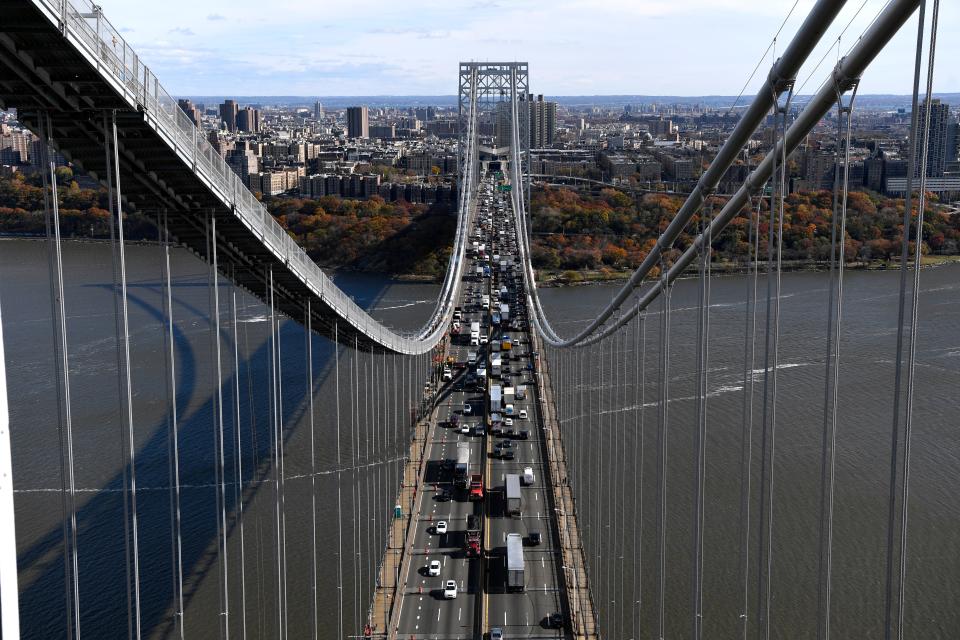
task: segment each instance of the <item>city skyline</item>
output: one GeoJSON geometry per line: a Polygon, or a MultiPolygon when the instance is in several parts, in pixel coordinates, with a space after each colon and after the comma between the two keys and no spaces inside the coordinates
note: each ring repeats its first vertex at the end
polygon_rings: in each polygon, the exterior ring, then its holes
{"type": "MultiPolygon", "coordinates": [[[[461,6],[429,1],[418,6],[415,14],[407,7],[372,1],[350,6],[298,6],[288,0],[281,0],[270,13],[249,20],[254,3],[210,0],[196,18],[196,6],[180,0],[171,0],[162,14],[111,0],[103,5],[106,16],[135,45],[145,61],[177,95],[301,95],[305,96],[390,95],[445,95],[451,91],[446,81],[451,59],[524,60],[539,70],[533,82],[537,92],[553,95],[737,95],[793,4],[787,0],[756,4],[746,9],[734,2],[634,3],[612,0],[569,0],[545,9],[527,2],[503,4],[488,0],[461,6]],[[725,56],[717,56],[715,49],[721,41],[725,56]],[[250,42],[264,43],[264,47],[250,47],[250,42]]],[[[846,27],[840,47],[844,53],[880,10],[883,0],[849,3],[827,32],[798,77],[798,87],[811,77],[801,92],[815,91],[837,57],[836,38],[846,27]]],[[[908,94],[912,80],[916,21],[914,16],[872,64],[861,85],[861,94],[908,94]]],[[[960,42],[941,37],[933,90],[940,92],[960,91],[960,72],[946,62],[960,57],[960,42]]],[[[779,41],[786,42],[806,16],[813,0],[801,0],[785,24],[779,41]]],[[[947,10],[939,15],[942,34],[960,30],[960,14],[947,10]]],[[[772,51],[745,91],[749,96],[761,85],[772,51]]]]}

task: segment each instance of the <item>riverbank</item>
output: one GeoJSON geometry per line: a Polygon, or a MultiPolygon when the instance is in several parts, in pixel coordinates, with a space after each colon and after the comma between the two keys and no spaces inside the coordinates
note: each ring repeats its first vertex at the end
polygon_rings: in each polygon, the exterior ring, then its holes
{"type": "MultiPolygon", "coordinates": [[[[538,288],[578,286],[624,282],[632,275],[633,270],[604,270],[560,271],[537,270],[538,288]]],[[[899,261],[864,261],[848,262],[844,265],[846,270],[865,271],[879,271],[896,270],[900,268],[899,261]]],[[[819,262],[813,263],[802,261],[785,261],[782,268],[786,272],[825,272],[829,270],[829,264],[819,262]]],[[[739,275],[747,273],[748,265],[744,263],[716,262],[711,266],[713,275],[739,275]]],[[[960,255],[924,255],[921,260],[921,268],[932,268],[952,264],[960,263],[960,255]]],[[[696,268],[692,266],[686,273],[692,275],[696,273],[696,268]]],[[[765,263],[761,262],[759,266],[761,273],[765,268],[765,263]]]]}

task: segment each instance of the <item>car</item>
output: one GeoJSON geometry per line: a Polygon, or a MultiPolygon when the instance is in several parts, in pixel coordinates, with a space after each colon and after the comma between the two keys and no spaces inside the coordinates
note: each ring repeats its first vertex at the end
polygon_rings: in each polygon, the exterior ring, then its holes
{"type": "Polygon", "coordinates": [[[481,335],[480,338],[480,344],[488,344],[488,336],[486,335],[481,335]]]}
{"type": "Polygon", "coordinates": [[[435,526],[435,534],[439,535],[447,534],[448,526],[446,521],[438,521],[435,526]]]}
{"type": "Polygon", "coordinates": [[[542,534],[538,531],[531,531],[528,535],[528,541],[529,545],[533,546],[537,546],[541,544],[542,540],[542,534]]]}
{"type": "Polygon", "coordinates": [[[498,442],[496,446],[503,449],[512,448],[512,444],[513,443],[508,440],[505,440],[498,442]]]}
{"type": "Polygon", "coordinates": [[[512,429],[507,429],[503,431],[503,433],[504,437],[509,438],[511,439],[516,438],[516,431],[512,429]]]}
{"type": "Polygon", "coordinates": [[[449,367],[445,367],[443,371],[442,378],[444,381],[448,381],[452,380],[452,372],[450,368],[449,367]]]}
{"type": "Polygon", "coordinates": [[[489,636],[489,640],[503,640],[503,632],[502,628],[496,627],[498,628],[491,628],[489,636]]]}
{"type": "Polygon", "coordinates": [[[564,620],[562,614],[558,612],[549,614],[544,621],[544,627],[555,629],[559,629],[563,628],[564,624],[564,620]]]}
{"type": "Polygon", "coordinates": [[[469,435],[471,432],[471,427],[469,424],[465,423],[460,427],[460,433],[465,435],[469,435]]]}
{"type": "Polygon", "coordinates": [[[443,592],[443,597],[446,599],[455,599],[457,596],[457,583],[453,580],[447,580],[444,585],[443,592]]]}
{"type": "Polygon", "coordinates": [[[525,430],[520,430],[517,434],[516,438],[523,440],[524,440],[528,439],[529,435],[529,431],[525,430]]]}
{"type": "Polygon", "coordinates": [[[519,412],[519,419],[526,419],[528,418],[528,414],[526,409],[521,409],[519,412]]]}
{"type": "Polygon", "coordinates": [[[503,422],[505,426],[510,427],[514,426],[513,425],[513,419],[509,417],[506,417],[503,422]]]}
{"type": "Polygon", "coordinates": [[[472,407],[470,403],[469,402],[464,402],[462,413],[465,415],[471,415],[472,413],[472,407]]]}
{"type": "Polygon", "coordinates": [[[514,451],[508,448],[500,449],[500,458],[503,460],[513,460],[515,456],[514,451]]]}
{"type": "Polygon", "coordinates": [[[441,490],[435,494],[434,499],[440,502],[446,502],[451,500],[452,496],[450,492],[446,490],[441,490]]]}
{"type": "Polygon", "coordinates": [[[441,562],[438,560],[431,560],[428,565],[428,576],[435,577],[440,575],[441,567],[441,562]]]}

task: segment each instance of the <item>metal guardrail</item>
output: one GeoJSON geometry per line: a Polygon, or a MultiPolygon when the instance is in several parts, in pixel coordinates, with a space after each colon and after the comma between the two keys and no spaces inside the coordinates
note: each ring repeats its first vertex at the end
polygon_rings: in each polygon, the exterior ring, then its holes
{"type": "MultiPolygon", "coordinates": [[[[358,331],[386,349],[402,354],[419,354],[428,352],[442,339],[452,316],[455,297],[461,279],[475,184],[475,172],[467,172],[467,180],[461,185],[456,240],[444,284],[433,315],[418,332],[408,333],[395,331],[376,321],[335,284],[273,218],[208,142],[202,132],[183,111],[133,49],[105,17],[100,7],[87,0],[32,0],[57,24],[65,38],[72,42],[133,109],[142,109],[146,119],[182,159],[288,269],[303,281],[313,293],[358,331]]],[[[476,78],[474,78],[464,157],[475,166],[477,156],[476,133],[476,78]]]]}

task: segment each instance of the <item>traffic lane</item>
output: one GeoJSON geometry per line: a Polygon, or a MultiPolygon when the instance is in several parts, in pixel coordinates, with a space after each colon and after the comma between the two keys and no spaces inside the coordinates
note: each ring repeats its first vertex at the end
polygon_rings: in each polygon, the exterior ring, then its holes
{"type": "MultiPolygon", "coordinates": [[[[546,616],[558,610],[554,607],[558,597],[558,590],[548,585],[531,588],[529,584],[525,592],[492,592],[488,594],[488,606],[490,611],[488,622],[489,628],[502,627],[506,638],[560,638],[565,636],[563,630],[547,628],[545,624],[546,616]]],[[[491,569],[491,574],[497,573],[491,569]]],[[[501,565],[500,572],[504,572],[501,565]]]]}
{"type": "MultiPolygon", "coordinates": [[[[452,605],[438,603],[426,605],[431,615],[424,616],[424,598],[441,599],[444,580],[453,579],[464,593],[476,593],[479,579],[479,568],[476,561],[456,557],[462,550],[462,539],[467,515],[473,511],[473,504],[461,501],[441,502],[434,499],[436,494],[428,482],[420,494],[419,515],[414,541],[415,560],[410,564],[407,585],[423,593],[407,595],[407,603],[401,614],[401,631],[414,634],[422,632],[459,634],[464,624],[468,625],[466,638],[470,636],[476,599],[472,597],[458,597],[459,603],[454,616],[452,605]],[[442,561],[441,577],[426,576],[429,561],[437,558],[442,561]],[[448,522],[448,534],[437,535],[434,528],[440,519],[448,522]],[[432,619],[433,608],[437,611],[437,620],[432,619]]],[[[464,439],[457,436],[450,439],[441,427],[434,431],[436,440],[428,445],[427,477],[436,481],[437,486],[449,485],[452,479],[443,467],[444,460],[451,457],[456,449],[456,443],[464,439]]],[[[453,393],[447,403],[452,405],[460,399],[453,393]]]]}

